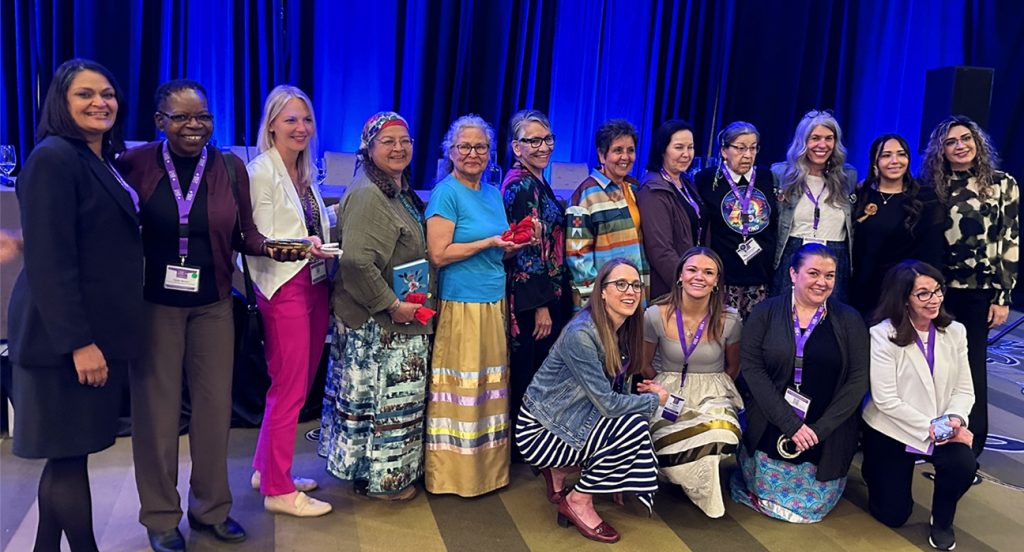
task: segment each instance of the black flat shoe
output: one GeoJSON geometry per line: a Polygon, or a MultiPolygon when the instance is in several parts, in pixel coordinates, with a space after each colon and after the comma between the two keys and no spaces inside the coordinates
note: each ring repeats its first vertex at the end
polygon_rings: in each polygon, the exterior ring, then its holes
{"type": "Polygon", "coordinates": [[[211,533],[217,540],[228,543],[237,543],[246,540],[246,534],[243,528],[234,520],[230,516],[226,518],[224,522],[216,524],[206,524],[199,521],[189,512],[187,516],[189,525],[193,530],[211,533]]]}
{"type": "Polygon", "coordinates": [[[147,530],[149,542],[151,547],[154,552],[184,552],[187,548],[182,534],[179,529],[176,527],[170,530],[162,532],[156,532],[147,530]]]}

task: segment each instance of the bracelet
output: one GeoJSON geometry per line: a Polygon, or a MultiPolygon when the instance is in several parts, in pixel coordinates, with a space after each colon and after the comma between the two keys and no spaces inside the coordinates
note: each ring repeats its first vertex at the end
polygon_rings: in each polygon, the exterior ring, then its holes
{"type": "Polygon", "coordinates": [[[387,314],[391,315],[399,309],[401,305],[401,301],[397,299],[386,309],[387,314]]]}

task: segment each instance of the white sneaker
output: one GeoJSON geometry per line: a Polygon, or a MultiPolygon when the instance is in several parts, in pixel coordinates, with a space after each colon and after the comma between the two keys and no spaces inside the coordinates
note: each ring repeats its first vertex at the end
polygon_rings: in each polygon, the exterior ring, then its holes
{"type": "Polygon", "coordinates": [[[271,496],[265,497],[264,502],[265,510],[272,513],[285,514],[297,517],[316,517],[324,515],[332,511],[331,504],[310,497],[302,492],[298,492],[292,504],[288,504],[284,497],[271,496]]]}
{"type": "MultiPolygon", "coordinates": [[[[312,479],[297,477],[293,477],[293,483],[297,491],[304,492],[312,491],[318,488],[318,483],[312,479]]],[[[260,488],[261,476],[259,470],[253,472],[250,483],[254,490],[259,490],[260,488]]]]}

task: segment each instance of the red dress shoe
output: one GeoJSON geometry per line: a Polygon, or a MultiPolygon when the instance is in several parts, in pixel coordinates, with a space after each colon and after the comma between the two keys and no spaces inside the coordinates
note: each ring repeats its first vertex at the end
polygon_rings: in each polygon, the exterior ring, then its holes
{"type": "Polygon", "coordinates": [[[620,535],[611,525],[603,521],[596,527],[592,528],[587,527],[578,517],[572,509],[568,501],[564,499],[559,505],[559,513],[557,519],[558,524],[562,527],[566,528],[571,524],[575,526],[581,535],[591,540],[603,543],[617,543],[620,539],[620,535]]]}

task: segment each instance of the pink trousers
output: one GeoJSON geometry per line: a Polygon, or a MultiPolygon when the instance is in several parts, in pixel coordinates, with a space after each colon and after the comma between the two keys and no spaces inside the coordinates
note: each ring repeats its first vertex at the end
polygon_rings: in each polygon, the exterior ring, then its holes
{"type": "Polygon", "coordinates": [[[266,405],[253,462],[253,468],[261,473],[261,493],[267,497],[291,493],[295,490],[291,472],[299,412],[306,399],[321,359],[329,321],[327,280],[312,285],[308,264],[269,299],[257,290],[257,303],[263,319],[265,348],[269,375],[271,382],[266,398],[266,405]]]}

